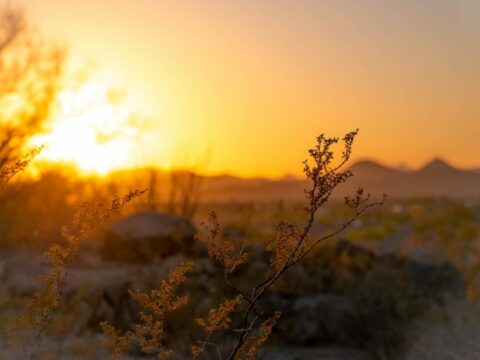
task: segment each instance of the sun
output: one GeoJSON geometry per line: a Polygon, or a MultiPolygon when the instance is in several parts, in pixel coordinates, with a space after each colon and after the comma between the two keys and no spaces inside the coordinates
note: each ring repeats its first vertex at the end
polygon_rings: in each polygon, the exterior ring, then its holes
{"type": "Polygon", "coordinates": [[[132,155],[139,132],[136,115],[133,106],[126,101],[123,93],[100,82],[91,81],[75,88],[64,90],[58,94],[58,100],[53,110],[52,118],[46,134],[35,137],[32,141],[33,145],[45,144],[46,148],[42,152],[40,159],[50,162],[59,162],[73,164],[84,173],[106,174],[114,170],[129,167],[133,165],[132,155]]]}

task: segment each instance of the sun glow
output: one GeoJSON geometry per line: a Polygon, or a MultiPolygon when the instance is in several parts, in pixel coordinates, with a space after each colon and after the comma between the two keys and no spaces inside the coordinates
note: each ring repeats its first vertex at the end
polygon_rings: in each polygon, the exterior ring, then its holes
{"type": "Polygon", "coordinates": [[[124,95],[121,91],[113,90],[101,83],[95,82],[88,82],[76,88],[62,91],[58,97],[58,102],[54,109],[48,133],[34,138],[33,145],[45,144],[46,146],[39,159],[51,162],[61,162],[74,165],[84,173],[93,173],[103,175],[113,170],[133,166],[132,151],[139,135],[138,126],[138,118],[134,109],[126,100],[124,95]]]}

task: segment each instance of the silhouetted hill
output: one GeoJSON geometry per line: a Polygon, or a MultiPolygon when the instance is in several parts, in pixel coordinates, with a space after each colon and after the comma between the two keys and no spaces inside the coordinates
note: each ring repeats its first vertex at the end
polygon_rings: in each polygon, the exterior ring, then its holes
{"type": "Polygon", "coordinates": [[[358,178],[361,178],[367,180],[376,181],[376,182],[391,178],[392,177],[400,175],[400,171],[393,168],[388,167],[373,161],[368,160],[364,160],[356,163],[350,167],[350,171],[358,178]]]}
{"type": "Polygon", "coordinates": [[[260,201],[283,200],[296,200],[300,198],[307,183],[303,180],[288,177],[277,180],[272,180],[259,178],[253,179],[245,179],[229,176],[222,176],[221,178],[217,177],[205,177],[202,186],[202,199],[205,201],[222,202],[227,201],[260,201]]]}
{"type": "MultiPolygon", "coordinates": [[[[480,173],[479,169],[467,170],[458,169],[438,157],[417,170],[408,170],[405,166],[401,169],[386,166],[374,161],[368,160],[359,161],[349,168],[354,175],[347,183],[341,185],[334,195],[335,198],[342,198],[347,194],[354,192],[358,187],[362,187],[368,192],[377,196],[385,193],[391,197],[407,198],[412,197],[443,196],[459,198],[474,196],[480,196],[480,173]]],[[[290,176],[277,180],[271,180],[259,178],[255,179],[243,179],[231,176],[220,176],[222,177],[205,178],[203,193],[203,199],[207,201],[228,201],[233,200],[242,201],[303,200],[303,189],[309,184],[304,180],[300,180],[290,176]]]]}
{"type": "Polygon", "coordinates": [[[405,197],[418,196],[429,196],[436,195],[454,197],[463,197],[480,194],[480,174],[467,170],[458,169],[440,159],[435,159],[419,169],[404,174],[404,175],[394,179],[391,184],[384,184],[385,188],[390,191],[393,195],[405,197]]]}
{"type": "Polygon", "coordinates": [[[436,158],[431,161],[415,172],[419,173],[423,173],[431,175],[459,172],[462,171],[455,168],[451,165],[442,159],[440,158],[436,158]]]}

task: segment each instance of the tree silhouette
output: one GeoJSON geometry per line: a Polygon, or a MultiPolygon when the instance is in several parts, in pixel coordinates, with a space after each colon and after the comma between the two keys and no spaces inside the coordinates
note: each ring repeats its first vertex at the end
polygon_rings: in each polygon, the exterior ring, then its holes
{"type": "Polygon", "coordinates": [[[41,131],[50,114],[54,100],[59,88],[65,55],[64,50],[57,46],[53,46],[42,39],[40,35],[27,25],[26,17],[21,9],[17,7],[5,6],[0,9],[0,168],[2,175],[2,186],[17,172],[24,168],[38,150],[27,149],[27,144],[30,138],[41,131]]]}

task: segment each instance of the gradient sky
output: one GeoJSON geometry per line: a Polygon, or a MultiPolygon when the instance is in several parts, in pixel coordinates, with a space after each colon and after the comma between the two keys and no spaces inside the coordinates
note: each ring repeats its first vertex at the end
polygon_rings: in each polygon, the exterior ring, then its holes
{"type": "Polygon", "coordinates": [[[375,158],[395,166],[402,162],[417,166],[438,155],[462,167],[480,166],[480,0],[326,1],[261,1],[69,0],[29,0],[23,2],[31,19],[44,34],[67,43],[72,58],[92,60],[117,78],[151,119],[148,129],[151,139],[140,147],[136,156],[166,166],[185,148],[190,158],[203,159],[208,148],[211,154],[207,170],[212,173],[227,172],[247,176],[261,175],[278,176],[287,173],[300,174],[307,147],[311,147],[317,134],[341,135],[350,130],[360,127],[360,136],[354,152],[356,158],[375,158]]]}

